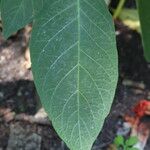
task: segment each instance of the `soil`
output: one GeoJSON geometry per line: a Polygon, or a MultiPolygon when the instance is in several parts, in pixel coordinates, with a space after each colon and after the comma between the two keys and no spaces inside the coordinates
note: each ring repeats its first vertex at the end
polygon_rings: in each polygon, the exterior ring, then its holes
{"type": "MultiPolygon", "coordinates": [[[[33,80],[31,69],[27,69],[25,64],[26,62],[25,53],[27,49],[30,32],[30,25],[11,37],[6,41],[0,35],[0,150],[10,149],[13,150],[18,150],[22,149],[31,150],[35,149],[48,150],[67,150],[67,148],[58,136],[53,128],[51,124],[44,124],[29,122],[26,120],[17,120],[13,117],[20,114],[24,114],[28,116],[34,116],[38,111],[41,107],[36,91],[33,80]],[[17,144],[14,142],[17,141],[17,144]],[[28,146],[28,142],[30,143],[28,146]],[[24,147],[20,146],[24,145],[24,147]]],[[[116,27],[117,43],[119,58],[119,79],[115,97],[110,113],[106,120],[102,130],[93,146],[93,150],[99,150],[101,149],[106,150],[106,148],[113,140],[116,134],[116,123],[119,117],[131,112],[132,107],[141,99],[150,99],[150,64],[146,62],[143,56],[143,51],[142,47],[141,38],[139,34],[135,31],[129,29],[120,22],[116,21],[115,23],[116,27]]],[[[146,150],[150,149],[150,139],[145,149],[146,150]]]]}

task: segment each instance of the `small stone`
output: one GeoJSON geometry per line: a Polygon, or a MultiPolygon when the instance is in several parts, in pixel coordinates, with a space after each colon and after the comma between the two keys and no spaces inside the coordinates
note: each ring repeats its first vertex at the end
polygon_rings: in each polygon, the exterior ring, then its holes
{"type": "Polygon", "coordinates": [[[128,86],[133,87],[144,90],[145,88],[145,84],[141,82],[137,82],[125,79],[125,81],[124,79],[122,84],[125,86],[128,86]]]}
{"type": "Polygon", "coordinates": [[[11,109],[7,108],[9,109],[4,108],[0,108],[0,116],[6,115],[7,114],[11,112],[11,109]]]}
{"type": "Polygon", "coordinates": [[[25,150],[32,150],[37,149],[35,150],[40,150],[41,146],[41,137],[38,135],[34,133],[30,136],[28,138],[27,136],[26,143],[25,150]]]}
{"type": "Polygon", "coordinates": [[[34,117],[37,119],[42,118],[47,118],[47,114],[44,109],[45,108],[41,108],[35,115],[34,117]]]}
{"type": "Polygon", "coordinates": [[[31,68],[31,64],[30,53],[29,48],[28,48],[25,53],[25,60],[26,60],[24,64],[25,68],[27,69],[31,68]]]}
{"type": "Polygon", "coordinates": [[[9,122],[13,120],[14,120],[15,116],[15,112],[9,112],[11,113],[7,113],[4,117],[4,120],[7,122],[9,122]]]}
{"type": "Polygon", "coordinates": [[[10,130],[10,135],[7,148],[6,150],[40,150],[41,146],[41,142],[42,140],[41,136],[40,136],[37,134],[32,132],[32,128],[29,129],[31,129],[30,131],[23,127],[19,124],[13,124],[15,125],[11,125],[10,130]]]}
{"type": "Polygon", "coordinates": [[[134,94],[139,95],[137,94],[142,94],[143,92],[143,91],[139,89],[135,89],[133,90],[134,94]]]}

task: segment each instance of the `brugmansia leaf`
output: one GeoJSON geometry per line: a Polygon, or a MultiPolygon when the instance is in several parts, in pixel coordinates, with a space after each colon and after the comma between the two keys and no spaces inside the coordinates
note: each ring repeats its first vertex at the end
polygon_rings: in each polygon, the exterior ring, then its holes
{"type": "Polygon", "coordinates": [[[90,150],[94,141],[101,130],[105,118],[109,112],[116,88],[117,78],[117,54],[114,29],[111,16],[104,0],[50,0],[37,17],[34,22],[30,46],[32,63],[32,69],[36,86],[42,103],[52,122],[54,127],[59,135],[66,143],[71,150],[90,150]]]}
{"type": "Polygon", "coordinates": [[[143,42],[144,50],[144,55],[147,61],[150,61],[150,28],[149,30],[150,24],[150,12],[149,14],[150,6],[150,1],[148,0],[137,0],[138,9],[139,13],[140,21],[142,33],[143,42]]]}
{"type": "Polygon", "coordinates": [[[32,9],[31,0],[2,0],[1,12],[3,24],[3,33],[6,38],[10,36],[13,32],[15,32],[26,25],[27,24],[32,21],[33,16],[32,15],[33,10],[32,9]]]}
{"type": "Polygon", "coordinates": [[[0,21],[1,19],[1,0],[0,1],[0,21]]]}
{"type": "Polygon", "coordinates": [[[1,11],[1,0],[0,1],[0,13],[1,11]]]}
{"type": "Polygon", "coordinates": [[[44,3],[45,5],[47,1],[50,1],[48,0],[31,0],[33,9],[33,16],[36,16],[40,11],[40,9],[41,11],[44,6],[44,3]]]}
{"type": "Polygon", "coordinates": [[[1,11],[3,27],[3,33],[6,38],[7,38],[13,33],[20,29],[32,21],[34,16],[43,7],[44,0],[2,0],[1,7],[1,11]]]}

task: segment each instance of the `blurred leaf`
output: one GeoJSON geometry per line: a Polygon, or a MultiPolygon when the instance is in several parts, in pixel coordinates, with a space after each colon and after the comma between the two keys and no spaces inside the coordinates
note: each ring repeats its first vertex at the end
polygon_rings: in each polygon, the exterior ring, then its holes
{"type": "Polygon", "coordinates": [[[120,12],[119,18],[124,24],[130,28],[139,32],[140,34],[141,30],[140,27],[140,23],[137,9],[122,9],[121,14],[120,12]]]}
{"type": "Polygon", "coordinates": [[[35,83],[43,105],[51,120],[55,129],[60,137],[63,139],[71,150],[90,150],[102,127],[106,116],[108,115],[113,99],[116,87],[118,72],[118,65],[115,33],[111,15],[104,0],[64,0],[58,1],[54,0],[50,0],[44,8],[35,19],[33,26],[30,48],[31,53],[32,69],[35,83]]]}
{"type": "Polygon", "coordinates": [[[122,136],[117,136],[114,140],[114,144],[118,147],[125,145],[124,144],[124,137],[122,136]]]}
{"type": "Polygon", "coordinates": [[[137,145],[138,139],[137,137],[130,137],[128,138],[130,139],[126,140],[125,145],[128,146],[134,146],[136,143],[137,145]]]}
{"type": "Polygon", "coordinates": [[[138,8],[140,21],[141,25],[142,35],[143,41],[144,51],[144,55],[147,61],[150,61],[150,0],[137,0],[137,4],[138,8]]]}
{"type": "Polygon", "coordinates": [[[136,148],[132,147],[134,148],[128,148],[125,150],[138,150],[140,149],[136,148]]]}

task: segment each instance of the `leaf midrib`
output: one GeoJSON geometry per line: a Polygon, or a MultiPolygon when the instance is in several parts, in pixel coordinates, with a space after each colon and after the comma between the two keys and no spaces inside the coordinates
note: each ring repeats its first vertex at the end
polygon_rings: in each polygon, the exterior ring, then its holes
{"type": "Polygon", "coordinates": [[[80,121],[80,112],[79,114],[80,109],[79,111],[80,105],[80,99],[79,101],[80,92],[79,94],[80,88],[80,0],[77,0],[77,9],[78,15],[77,13],[78,17],[77,15],[78,21],[78,72],[77,77],[78,75],[77,80],[78,78],[77,83],[77,90],[78,90],[77,94],[77,98],[78,112],[78,127],[79,137],[80,149],[81,147],[81,136],[80,121]]]}

